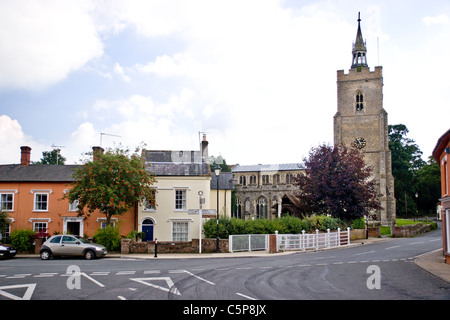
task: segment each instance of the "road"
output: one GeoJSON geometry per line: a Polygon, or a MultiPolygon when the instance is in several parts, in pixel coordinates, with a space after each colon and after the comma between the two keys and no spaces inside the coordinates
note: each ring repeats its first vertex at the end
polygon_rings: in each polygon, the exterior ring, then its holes
{"type": "Polygon", "coordinates": [[[260,300],[299,300],[303,299],[324,300],[357,300],[366,299],[401,300],[405,299],[450,300],[450,284],[423,270],[413,262],[416,257],[431,251],[441,248],[441,231],[437,230],[415,238],[390,239],[386,241],[316,252],[300,252],[287,255],[272,255],[254,258],[162,259],[132,259],[106,258],[88,261],[81,259],[52,259],[44,262],[38,258],[17,258],[9,260],[0,260],[0,300],[22,299],[43,300],[226,300],[251,301],[255,303],[260,300]]]}

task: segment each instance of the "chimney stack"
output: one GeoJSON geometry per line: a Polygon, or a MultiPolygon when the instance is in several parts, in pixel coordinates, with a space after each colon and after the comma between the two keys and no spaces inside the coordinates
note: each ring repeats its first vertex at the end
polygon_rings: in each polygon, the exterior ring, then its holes
{"type": "Polygon", "coordinates": [[[103,148],[98,146],[94,146],[93,148],[92,146],[93,152],[93,161],[97,161],[98,159],[98,155],[102,155],[104,153],[104,149],[103,148]]]}
{"type": "Polygon", "coordinates": [[[209,163],[208,146],[209,143],[208,142],[206,136],[206,134],[203,134],[203,141],[201,143],[201,153],[203,160],[203,162],[205,162],[209,163]]]}
{"type": "Polygon", "coordinates": [[[26,166],[31,164],[31,147],[27,146],[22,146],[21,149],[21,166],[26,166]]]}

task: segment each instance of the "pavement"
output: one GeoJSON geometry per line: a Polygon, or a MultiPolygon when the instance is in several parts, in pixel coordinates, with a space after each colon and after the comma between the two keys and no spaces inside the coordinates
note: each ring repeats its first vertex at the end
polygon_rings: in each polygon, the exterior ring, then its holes
{"type": "MultiPolygon", "coordinates": [[[[274,253],[270,253],[266,251],[254,251],[250,252],[218,253],[180,253],[178,254],[158,253],[156,258],[154,254],[130,254],[110,253],[104,258],[137,259],[184,259],[203,258],[201,259],[216,258],[263,257],[269,257],[280,256],[298,253],[298,251],[289,251],[274,253]]],[[[426,253],[420,256],[416,257],[414,261],[418,266],[432,274],[450,283],[450,264],[445,264],[442,248],[434,251],[426,253]]],[[[357,240],[353,240],[350,245],[351,246],[363,245],[383,241],[387,241],[391,238],[368,238],[370,239],[357,240]]],[[[17,254],[15,258],[40,257],[36,254],[17,254]]],[[[341,248],[346,248],[349,246],[344,246],[325,249],[318,250],[338,250],[341,248]]]]}

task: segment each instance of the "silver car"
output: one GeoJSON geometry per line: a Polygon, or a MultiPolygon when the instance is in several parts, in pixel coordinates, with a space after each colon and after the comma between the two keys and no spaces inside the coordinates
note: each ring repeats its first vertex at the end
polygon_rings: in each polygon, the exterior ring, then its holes
{"type": "Polygon", "coordinates": [[[42,260],[47,260],[53,256],[84,256],[88,260],[93,259],[97,257],[101,257],[106,256],[107,252],[106,248],[102,245],[88,242],[88,241],[78,236],[70,235],[55,235],[46,240],[43,244],[40,250],[40,256],[42,260]]]}

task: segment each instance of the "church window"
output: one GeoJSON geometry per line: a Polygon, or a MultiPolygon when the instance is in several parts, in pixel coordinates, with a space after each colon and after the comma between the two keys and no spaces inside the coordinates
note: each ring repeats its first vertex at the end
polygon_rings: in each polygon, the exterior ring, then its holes
{"type": "Polygon", "coordinates": [[[260,197],[258,200],[257,206],[257,210],[256,214],[257,218],[261,218],[263,219],[268,217],[267,215],[268,211],[267,202],[265,198],[264,197],[260,197]]]}
{"type": "Polygon", "coordinates": [[[357,92],[356,97],[356,111],[363,111],[364,107],[363,94],[361,92],[357,92]]]}
{"type": "Polygon", "coordinates": [[[244,186],[246,186],[246,177],[244,176],[240,176],[240,184],[244,186]]]}
{"type": "Polygon", "coordinates": [[[256,184],[256,176],[255,175],[251,175],[250,178],[250,185],[252,185],[256,184]]]}
{"type": "Polygon", "coordinates": [[[275,174],[273,177],[273,185],[277,185],[280,184],[280,176],[279,174],[275,174]]]}

